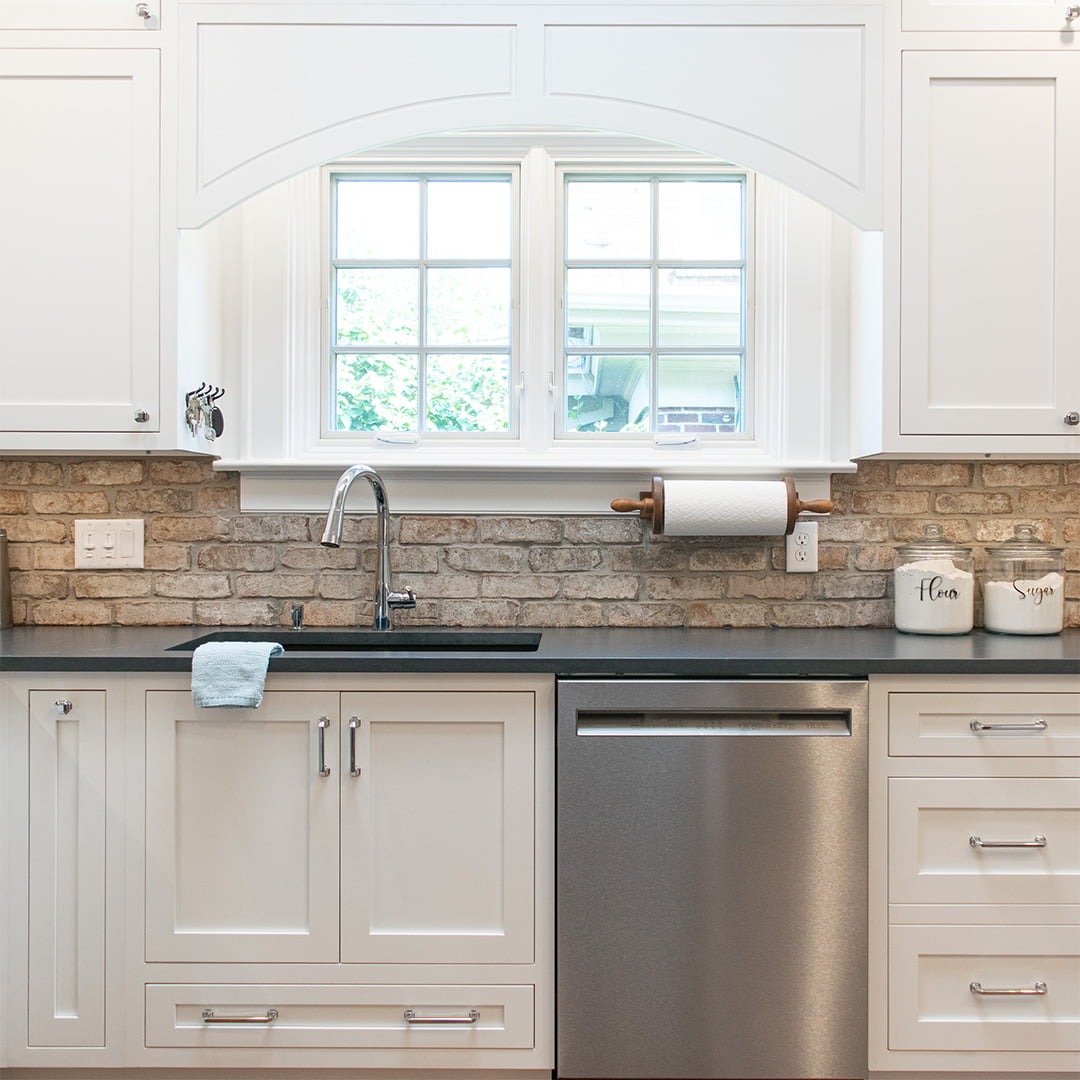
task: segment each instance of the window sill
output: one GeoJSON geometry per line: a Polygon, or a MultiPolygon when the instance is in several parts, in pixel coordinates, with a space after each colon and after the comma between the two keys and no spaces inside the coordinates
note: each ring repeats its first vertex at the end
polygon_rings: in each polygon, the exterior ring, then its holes
{"type": "MultiPolygon", "coordinates": [[[[429,453],[422,458],[400,451],[366,449],[350,454],[337,451],[314,460],[288,461],[219,459],[214,468],[241,473],[241,511],[325,513],[338,474],[357,460],[376,468],[385,481],[393,513],[454,515],[491,514],[608,514],[612,498],[632,497],[649,488],[654,474],[670,479],[764,480],[792,476],[803,501],[830,497],[831,475],[855,471],[853,461],[781,461],[750,452],[726,454],[681,448],[655,449],[620,455],[618,463],[593,456],[583,463],[581,451],[554,450],[545,455],[501,453],[496,461],[458,458],[449,452],[433,460],[429,453]]],[[[367,503],[358,499],[352,511],[363,512],[367,503]]]]}

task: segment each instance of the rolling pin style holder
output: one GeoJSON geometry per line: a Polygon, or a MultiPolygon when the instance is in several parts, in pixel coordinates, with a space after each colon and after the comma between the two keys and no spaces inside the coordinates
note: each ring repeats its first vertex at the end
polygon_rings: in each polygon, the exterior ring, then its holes
{"type": "MultiPolygon", "coordinates": [[[[615,498],[610,505],[612,510],[622,513],[637,512],[642,519],[651,522],[653,535],[659,535],[664,533],[665,510],[664,481],[662,477],[653,476],[651,491],[639,492],[639,499],[615,498]]],[[[799,513],[829,514],[834,508],[834,503],[828,500],[816,500],[805,502],[799,499],[793,480],[786,476],[782,481],[786,488],[787,498],[787,515],[785,535],[792,534],[799,513]]]]}

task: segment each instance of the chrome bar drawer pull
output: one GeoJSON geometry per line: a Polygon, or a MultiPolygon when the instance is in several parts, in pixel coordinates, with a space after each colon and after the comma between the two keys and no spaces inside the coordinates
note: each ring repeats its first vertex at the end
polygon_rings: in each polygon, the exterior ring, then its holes
{"type": "Polygon", "coordinates": [[[1046,848],[1048,839],[1044,836],[1035,836],[1031,841],[985,841],[976,836],[969,836],[969,842],[972,847],[977,849],[990,848],[1046,848]]]}
{"type": "Polygon", "coordinates": [[[413,1025],[436,1024],[476,1024],[480,1018],[479,1010],[472,1009],[467,1016],[433,1017],[417,1017],[414,1010],[408,1009],[403,1012],[406,1023],[413,1025]]]}
{"type": "Polygon", "coordinates": [[[319,719],[317,726],[318,728],[318,775],[321,777],[326,777],[330,775],[331,769],[326,765],[325,758],[325,737],[326,729],[330,726],[330,721],[328,717],[324,716],[319,719]]]}
{"type": "Polygon", "coordinates": [[[1010,988],[984,988],[977,980],[969,984],[970,991],[974,994],[986,996],[991,995],[1044,995],[1048,994],[1047,983],[1040,981],[1035,982],[1032,987],[1010,988]]]}
{"type": "Polygon", "coordinates": [[[1039,718],[1029,724],[987,724],[977,720],[972,720],[969,725],[972,731],[1027,731],[1032,732],[1045,731],[1048,726],[1044,719],[1039,718]]]}
{"type": "Polygon", "coordinates": [[[353,777],[357,777],[361,775],[361,769],[356,762],[356,734],[361,722],[359,718],[355,716],[349,720],[349,775],[353,777]]]}
{"type": "Polygon", "coordinates": [[[262,1016],[215,1016],[214,1010],[208,1008],[203,1010],[201,1017],[204,1024],[271,1024],[278,1019],[278,1011],[273,1008],[268,1008],[262,1016]]]}

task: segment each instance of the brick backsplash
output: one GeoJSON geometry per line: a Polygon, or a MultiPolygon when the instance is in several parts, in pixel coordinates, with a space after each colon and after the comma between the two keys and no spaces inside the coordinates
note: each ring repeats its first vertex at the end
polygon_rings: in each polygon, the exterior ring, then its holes
{"type": "MultiPolygon", "coordinates": [[[[409,584],[421,598],[415,611],[398,613],[398,623],[473,626],[854,626],[891,626],[893,546],[918,536],[928,521],[941,522],[950,540],[974,546],[978,567],[985,562],[984,546],[1009,538],[1016,523],[1033,523],[1040,539],[1066,548],[1066,626],[1080,626],[1080,463],[1038,462],[867,462],[833,479],[834,514],[821,521],[818,574],[787,575],[783,537],[654,538],[635,516],[395,516],[392,561],[398,584],[409,584]]],[[[8,530],[15,621],[37,625],[288,624],[292,604],[303,602],[308,626],[364,625],[371,617],[374,523],[371,514],[348,517],[343,548],[326,550],[318,544],[325,518],[300,514],[240,514],[238,474],[215,473],[204,459],[44,459],[0,458],[0,527],[8,530]],[[112,572],[74,570],[73,520],[89,516],[142,517],[145,521],[145,569],[112,572]]]]}

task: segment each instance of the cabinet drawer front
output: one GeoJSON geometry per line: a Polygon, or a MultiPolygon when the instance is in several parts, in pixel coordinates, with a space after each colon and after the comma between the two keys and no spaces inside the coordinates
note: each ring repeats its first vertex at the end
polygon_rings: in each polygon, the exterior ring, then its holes
{"type": "Polygon", "coordinates": [[[914,693],[898,692],[888,694],[889,752],[891,756],[1031,757],[1080,756],[1080,694],[1062,693],[914,693]]]}
{"type": "Polygon", "coordinates": [[[902,779],[889,780],[889,896],[892,903],[1074,903],[1080,900],[1080,781],[1068,779],[902,779]],[[984,846],[972,844],[973,836],[984,846]]]}
{"type": "Polygon", "coordinates": [[[1080,929],[1073,927],[1018,927],[894,926],[890,928],[889,1048],[893,1050],[1022,1051],[1080,1051],[1080,929]],[[1012,990],[1024,993],[986,993],[995,990],[1012,990]],[[973,983],[983,992],[972,991],[973,983]]]}
{"type": "Polygon", "coordinates": [[[147,984],[146,989],[146,1046],[151,1047],[345,1048],[440,1049],[532,1049],[534,988],[530,985],[504,986],[424,986],[147,984]],[[246,1022],[227,1023],[229,1017],[247,1018],[246,1022]]]}

